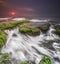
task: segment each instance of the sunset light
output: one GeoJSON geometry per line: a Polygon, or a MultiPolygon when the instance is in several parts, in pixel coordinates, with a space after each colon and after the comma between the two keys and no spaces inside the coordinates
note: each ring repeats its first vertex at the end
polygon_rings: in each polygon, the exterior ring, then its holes
{"type": "Polygon", "coordinates": [[[16,12],[10,12],[10,14],[14,16],[15,14],[16,16],[16,12]]]}
{"type": "Polygon", "coordinates": [[[60,64],[60,0],[0,0],[0,64],[60,64]]]}

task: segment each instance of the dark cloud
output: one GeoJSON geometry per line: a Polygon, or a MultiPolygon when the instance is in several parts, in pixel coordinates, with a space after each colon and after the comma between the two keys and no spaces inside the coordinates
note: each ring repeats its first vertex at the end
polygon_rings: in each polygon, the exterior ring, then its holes
{"type": "Polygon", "coordinates": [[[4,0],[0,0],[0,5],[2,6],[6,6],[6,1],[4,0]]]}
{"type": "Polygon", "coordinates": [[[8,7],[6,1],[7,0],[0,0],[0,17],[6,17],[7,15],[8,7]]]}
{"type": "Polygon", "coordinates": [[[30,17],[34,16],[35,18],[38,17],[38,18],[41,17],[48,17],[46,18],[51,17],[49,18],[53,17],[51,18],[57,18],[55,17],[60,18],[60,0],[0,0],[0,5],[6,5],[6,10],[5,14],[8,16],[10,15],[8,13],[11,11],[15,11],[17,13],[16,16],[26,16],[30,17]],[[7,11],[7,15],[6,13],[7,11]]]}

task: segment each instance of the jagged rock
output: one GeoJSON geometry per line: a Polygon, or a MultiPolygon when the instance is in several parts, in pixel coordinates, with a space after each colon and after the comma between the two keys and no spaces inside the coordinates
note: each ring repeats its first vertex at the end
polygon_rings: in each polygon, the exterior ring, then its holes
{"type": "Polygon", "coordinates": [[[0,31],[0,48],[1,48],[5,45],[6,41],[6,34],[4,32],[0,31]]]}
{"type": "Polygon", "coordinates": [[[10,62],[9,57],[8,53],[4,53],[0,52],[0,64],[11,64],[11,60],[10,62]]]}
{"type": "Polygon", "coordinates": [[[29,22],[31,23],[26,23],[22,25],[19,26],[19,31],[22,33],[26,33],[30,35],[39,35],[40,34],[40,30],[43,31],[47,31],[49,28],[50,24],[46,22],[29,22]]]}

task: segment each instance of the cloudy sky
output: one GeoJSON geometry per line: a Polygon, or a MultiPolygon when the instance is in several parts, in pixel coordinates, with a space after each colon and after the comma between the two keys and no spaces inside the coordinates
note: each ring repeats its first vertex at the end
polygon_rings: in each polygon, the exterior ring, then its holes
{"type": "Polygon", "coordinates": [[[8,16],[6,17],[11,16],[11,12],[15,12],[17,14],[14,16],[19,17],[23,17],[36,18],[60,18],[60,0],[0,0],[0,17],[4,17],[8,16]]]}

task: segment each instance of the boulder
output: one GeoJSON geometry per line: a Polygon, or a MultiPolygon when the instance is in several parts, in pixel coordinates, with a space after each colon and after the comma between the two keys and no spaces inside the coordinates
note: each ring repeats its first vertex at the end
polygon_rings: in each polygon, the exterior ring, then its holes
{"type": "Polygon", "coordinates": [[[35,36],[40,34],[40,31],[42,31],[46,32],[49,28],[50,24],[47,22],[31,22],[27,23],[24,24],[20,25],[19,26],[19,30],[20,32],[25,34],[26,33],[30,35],[35,35],[35,36]]]}

